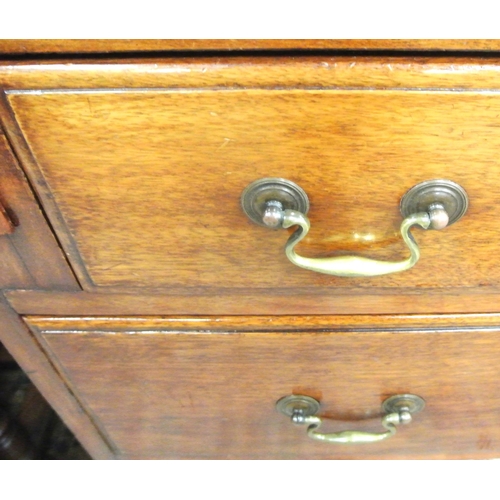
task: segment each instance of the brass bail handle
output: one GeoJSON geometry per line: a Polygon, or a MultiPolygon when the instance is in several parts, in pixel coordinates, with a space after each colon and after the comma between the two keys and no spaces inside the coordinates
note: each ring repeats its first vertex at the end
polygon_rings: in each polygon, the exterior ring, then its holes
{"type": "Polygon", "coordinates": [[[338,444],[358,444],[378,442],[392,437],[396,432],[397,426],[412,423],[413,415],[423,410],[425,403],[421,397],[411,394],[398,394],[386,399],[382,404],[382,411],[384,415],[381,420],[381,424],[387,430],[383,432],[345,431],[330,433],[321,433],[317,431],[324,421],[316,415],[320,407],[320,403],[313,398],[301,395],[289,395],[277,401],[276,406],[278,411],[290,417],[293,423],[299,425],[307,425],[307,434],[311,439],[338,444]]]}
{"type": "Polygon", "coordinates": [[[401,212],[404,218],[400,227],[400,233],[410,253],[409,257],[400,261],[382,261],[354,255],[314,258],[305,257],[294,251],[297,244],[305,238],[311,227],[309,219],[306,215],[309,209],[309,200],[304,190],[294,183],[285,179],[275,178],[266,178],[251,183],[243,192],[241,200],[243,209],[250,219],[262,226],[275,229],[298,226],[297,230],[290,236],[285,246],[285,254],[292,263],[302,268],[321,273],[343,277],[368,277],[382,275],[404,271],[414,266],[420,258],[420,250],[409,230],[416,224],[424,229],[441,230],[459,220],[465,213],[468,207],[468,196],[462,187],[450,180],[434,180],[422,182],[411,189],[403,196],[400,204],[401,212]]]}

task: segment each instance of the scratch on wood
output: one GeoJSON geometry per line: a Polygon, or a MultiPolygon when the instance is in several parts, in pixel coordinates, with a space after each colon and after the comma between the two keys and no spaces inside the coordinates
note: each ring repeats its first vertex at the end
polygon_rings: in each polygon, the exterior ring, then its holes
{"type": "Polygon", "coordinates": [[[224,139],[223,143],[219,146],[218,150],[219,150],[225,147],[232,139],[228,138],[224,138],[224,139]]]}
{"type": "Polygon", "coordinates": [[[91,98],[87,97],[87,101],[90,114],[93,115],[93,111],[90,99],[91,98]]]}

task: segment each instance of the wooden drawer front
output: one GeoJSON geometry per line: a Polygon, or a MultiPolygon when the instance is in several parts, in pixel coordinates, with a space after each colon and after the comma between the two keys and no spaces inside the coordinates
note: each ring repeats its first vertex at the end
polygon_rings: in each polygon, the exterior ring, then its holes
{"type": "Polygon", "coordinates": [[[328,331],[312,332],[299,323],[280,326],[277,332],[271,318],[262,318],[253,325],[253,331],[235,332],[238,322],[217,328],[215,320],[177,321],[165,318],[95,319],[27,317],[27,321],[61,371],[71,388],[122,458],[205,458],[296,459],[319,458],[465,458],[496,457],[500,456],[500,394],[492,389],[500,375],[500,328],[490,327],[480,330],[471,328],[437,329],[409,327],[417,324],[414,319],[406,320],[406,329],[398,331],[360,324],[336,329],[334,317],[328,331]],[[325,431],[348,429],[380,431],[380,404],[386,397],[400,393],[414,393],[425,399],[426,407],[409,426],[400,427],[395,437],[377,444],[345,446],[312,441],[305,434],[305,429],[291,424],[289,419],[275,411],[276,400],[292,393],[309,395],[322,401],[321,415],[333,420],[324,424],[325,431]]]}
{"type": "Polygon", "coordinates": [[[481,90],[455,91],[449,83],[434,90],[374,89],[360,82],[357,88],[271,88],[160,90],[17,91],[9,93],[8,100],[38,164],[26,166],[85,290],[159,289],[179,293],[220,290],[243,294],[262,293],[275,297],[285,291],[307,297],[328,287],[330,292],[393,290],[395,294],[416,289],[448,290],[454,288],[496,292],[500,281],[500,268],[492,257],[498,234],[498,151],[500,147],[500,94],[481,90]],[[402,195],[415,184],[438,177],[453,180],[465,188],[471,200],[470,209],[461,221],[441,232],[414,230],[422,249],[422,260],[409,272],[367,279],[338,278],[298,269],[287,260],[282,249],[289,233],[261,228],[250,222],[240,208],[240,194],[249,183],[262,177],[284,177],[301,185],[310,196],[312,229],[299,252],[316,258],[337,253],[356,253],[375,258],[400,260],[408,255],[398,233],[400,221],[399,204],[402,195]]]}

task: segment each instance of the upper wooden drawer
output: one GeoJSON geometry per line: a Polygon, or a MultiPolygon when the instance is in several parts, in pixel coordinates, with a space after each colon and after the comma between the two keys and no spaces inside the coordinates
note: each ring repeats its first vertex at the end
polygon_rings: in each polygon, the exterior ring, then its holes
{"type": "MultiPolygon", "coordinates": [[[[287,293],[305,296],[364,290],[374,293],[385,290],[403,294],[416,289],[496,291],[500,278],[500,271],[494,257],[499,221],[497,152],[500,146],[500,78],[497,65],[434,63],[426,61],[332,61],[259,63],[264,76],[258,77],[254,65],[234,62],[225,69],[208,67],[207,76],[190,76],[200,65],[164,65],[148,72],[136,64],[137,81],[120,89],[106,88],[124,78],[116,65],[87,68],[92,88],[83,89],[81,79],[86,67],[77,67],[72,75],[62,72],[59,88],[33,92],[33,74],[19,70],[7,95],[14,117],[34,157],[24,165],[85,290],[167,290],[171,293],[210,293],[221,289],[233,294],[262,294],[267,297],[287,293]],[[312,229],[300,252],[312,257],[349,252],[382,259],[401,259],[408,254],[398,234],[400,197],[413,185],[429,179],[449,179],[463,185],[471,200],[469,211],[459,223],[441,232],[413,230],[422,248],[422,259],[412,271],[374,278],[345,279],[313,273],[290,265],[283,252],[287,231],[272,231],[252,225],[240,209],[240,194],[250,182],[263,177],[284,177],[301,185],[310,196],[312,229]],[[179,88],[182,71],[185,75],[185,88],[179,88]],[[226,85],[222,85],[222,73],[226,71],[226,85]],[[105,85],[106,70],[111,75],[105,85]]],[[[48,68],[40,80],[45,88],[54,76],[48,68]]]]}

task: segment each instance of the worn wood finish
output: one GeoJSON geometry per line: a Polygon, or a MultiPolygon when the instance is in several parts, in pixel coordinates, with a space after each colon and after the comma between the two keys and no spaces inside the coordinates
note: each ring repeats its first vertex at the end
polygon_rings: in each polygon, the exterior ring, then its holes
{"type": "Polygon", "coordinates": [[[500,281],[500,271],[491,255],[495,254],[498,217],[497,163],[500,135],[496,133],[500,111],[500,94],[493,92],[336,90],[247,90],[219,91],[201,89],[193,92],[166,91],[11,94],[7,97],[41,170],[25,165],[84,288],[117,291],[128,288],[185,290],[194,287],[206,287],[209,294],[223,282],[225,288],[274,296],[280,291],[301,288],[306,296],[313,290],[335,294],[354,286],[371,291],[387,288],[407,292],[423,288],[461,288],[497,291],[500,281]],[[257,227],[240,210],[240,194],[251,181],[264,177],[283,177],[299,183],[310,196],[312,230],[299,251],[314,258],[340,252],[359,253],[376,258],[394,260],[407,257],[399,233],[399,200],[410,187],[427,179],[448,178],[464,186],[472,201],[469,211],[462,221],[442,232],[414,230],[423,252],[417,267],[404,273],[368,279],[344,279],[306,271],[289,264],[282,250],[289,233],[257,227]]]}
{"type": "Polygon", "coordinates": [[[203,330],[175,334],[171,322],[136,318],[132,328],[130,320],[108,319],[106,332],[102,331],[103,320],[97,320],[94,332],[91,318],[69,321],[27,317],[28,322],[43,340],[79,397],[88,404],[121,453],[123,458],[217,458],[228,459],[395,458],[493,458],[500,454],[500,398],[491,388],[500,374],[498,362],[499,330],[438,330],[325,332],[239,333],[226,322],[227,332],[215,333],[203,330]],[[387,396],[407,392],[418,394],[426,400],[427,407],[410,426],[402,428],[393,439],[378,444],[344,447],[310,441],[305,435],[305,429],[293,426],[288,419],[275,411],[274,404],[279,398],[292,393],[309,395],[322,400],[321,414],[333,420],[324,425],[325,430],[349,429],[380,430],[380,404],[387,396]],[[108,411],[115,405],[120,411],[108,411]]]}
{"type": "MultiPolygon", "coordinates": [[[[0,133],[0,202],[16,229],[10,234],[0,235],[0,251],[2,256],[0,266],[0,288],[29,288],[33,289],[42,288],[56,290],[79,290],[80,288],[32,192],[22,171],[19,167],[7,141],[5,136],[0,133]]],[[[12,136],[11,119],[5,112],[3,105],[2,96],[0,96],[0,121],[8,134],[12,136]]]]}
{"type": "Polygon", "coordinates": [[[115,456],[109,445],[92,420],[83,409],[64,379],[54,368],[53,364],[48,358],[38,342],[15,312],[0,298],[0,341],[4,345],[33,382],[44,397],[58,413],[89,453],[96,459],[111,459],[115,456]]]}
{"type": "Polygon", "coordinates": [[[440,88],[465,89],[485,89],[498,88],[500,66],[498,57],[434,57],[382,56],[374,57],[334,56],[326,54],[322,56],[281,57],[247,57],[241,58],[225,56],[213,58],[141,58],[98,60],[87,59],[67,61],[63,59],[43,63],[37,60],[0,62],[0,87],[9,90],[73,89],[170,88],[202,88],[206,87],[237,88],[267,87],[292,88],[316,87],[321,88],[366,87],[382,89],[393,88],[433,89],[440,88]]]}
{"type": "Polygon", "coordinates": [[[0,54],[26,54],[49,53],[61,54],[82,53],[142,52],[151,51],[181,51],[214,50],[226,51],[233,50],[305,50],[309,49],[348,50],[435,50],[500,51],[500,40],[496,39],[171,39],[167,40],[155,39],[131,39],[127,40],[87,39],[47,39],[43,40],[25,39],[5,39],[0,41],[0,54]]]}

